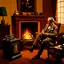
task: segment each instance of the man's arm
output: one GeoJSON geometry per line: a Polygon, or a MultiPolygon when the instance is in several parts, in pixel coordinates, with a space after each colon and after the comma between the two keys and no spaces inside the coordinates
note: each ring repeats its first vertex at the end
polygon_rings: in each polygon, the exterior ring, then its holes
{"type": "Polygon", "coordinates": [[[52,36],[53,36],[57,35],[58,27],[56,25],[52,25],[55,27],[53,27],[54,29],[52,33],[45,33],[45,35],[52,36]]]}
{"type": "Polygon", "coordinates": [[[43,29],[42,28],[41,34],[44,34],[48,27],[48,25],[47,23],[43,29]]]}

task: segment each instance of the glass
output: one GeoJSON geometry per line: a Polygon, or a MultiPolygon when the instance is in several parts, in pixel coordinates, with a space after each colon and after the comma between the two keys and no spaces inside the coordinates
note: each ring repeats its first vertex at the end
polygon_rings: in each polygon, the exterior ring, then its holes
{"type": "Polygon", "coordinates": [[[58,13],[59,13],[61,8],[58,8],[58,13]]]}
{"type": "Polygon", "coordinates": [[[64,2],[61,2],[61,7],[64,6],[64,2]]]}
{"type": "Polygon", "coordinates": [[[64,12],[64,8],[62,6],[61,8],[61,12],[64,12]]]}
{"type": "Polygon", "coordinates": [[[58,4],[58,7],[60,7],[60,1],[58,4]]]}

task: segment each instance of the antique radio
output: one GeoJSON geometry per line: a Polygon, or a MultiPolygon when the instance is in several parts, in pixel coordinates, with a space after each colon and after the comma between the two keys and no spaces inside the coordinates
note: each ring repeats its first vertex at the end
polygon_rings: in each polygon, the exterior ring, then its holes
{"type": "Polygon", "coordinates": [[[14,36],[12,35],[6,35],[4,39],[3,40],[3,57],[4,57],[10,60],[17,58],[21,56],[20,51],[20,43],[21,43],[20,39],[14,38],[14,36]]]}

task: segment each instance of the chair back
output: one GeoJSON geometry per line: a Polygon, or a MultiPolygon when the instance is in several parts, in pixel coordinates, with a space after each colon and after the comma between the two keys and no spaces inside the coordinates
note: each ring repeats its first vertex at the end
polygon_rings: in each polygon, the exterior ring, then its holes
{"type": "Polygon", "coordinates": [[[60,44],[57,42],[59,38],[59,30],[60,32],[61,23],[56,23],[55,21],[55,23],[57,26],[58,27],[57,34],[55,41],[55,45],[60,44]]]}
{"type": "Polygon", "coordinates": [[[55,22],[55,23],[58,27],[57,34],[58,37],[59,34],[61,23],[59,23],[55,22]]]}

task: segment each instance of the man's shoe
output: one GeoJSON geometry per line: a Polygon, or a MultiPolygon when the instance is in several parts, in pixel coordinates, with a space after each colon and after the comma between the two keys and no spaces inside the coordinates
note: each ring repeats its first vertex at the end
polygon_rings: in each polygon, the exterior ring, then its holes
{"type": "Polygon", "coordinates": [[[33,47],[27,47],[27,49],[31,52],[33,52],[33,47]]]}
{"type": "Polygon", "coordinates": [[[35,60],[40,58],[41,57],[37,55],[33,58],[31,59],[34,60],[35,60]]]}
{"type": "Polygon", "coordinates": [[[29,52],[33,52],[33,48],[27,50],[31,51],[29,52]]]}

